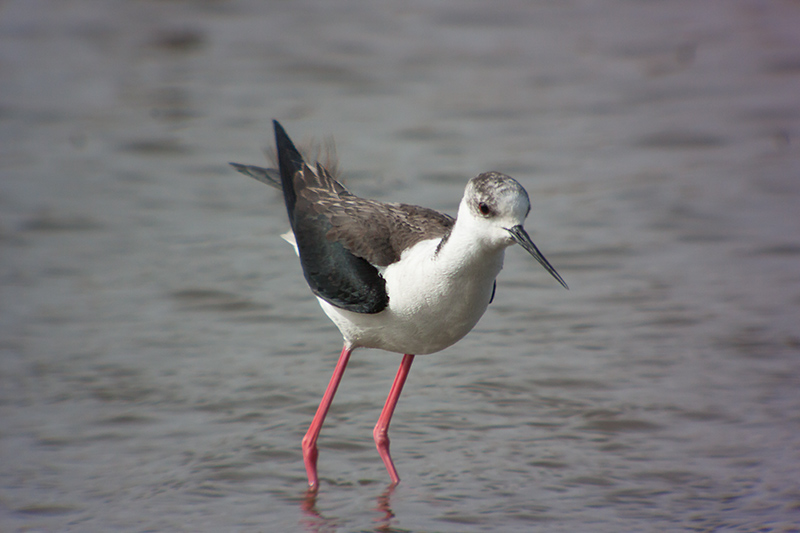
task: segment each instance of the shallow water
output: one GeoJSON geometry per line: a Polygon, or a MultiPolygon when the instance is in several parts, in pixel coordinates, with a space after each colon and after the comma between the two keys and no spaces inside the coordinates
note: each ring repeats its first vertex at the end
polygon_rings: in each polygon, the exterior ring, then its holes
{"type": "Polygon", "coordinates": [[[313,3],[18,1],[0,9],[0,176],[0,528],[4,531],[800,531],[800,216],[800,8],[789,2],[510,2],[498,4],[345,2],[323,9],[313,3]],[[227,161],[261,164],[261,149],[271,143],[271,118],[279,118],[296,141],[335,137],[346,183],[361,196],[423,204],[454,214],[467,179],[484,170],[506,171],[525,184],[533,203],[527,231],[571,286],[567,293],[521,249],[508,250],[495,301],[470,336],[439,354],[417,358],[391,426],[392,452],[403,482],[392,491],[370,435],[401,357],[369,350],[355,353],[320,438],[320,492],[309,499],[299,445],[338,357],[341,338],[309,294],[293,252],[277,235],[286,230],[285,213],[277,193],[230,170],[227,161]]]}

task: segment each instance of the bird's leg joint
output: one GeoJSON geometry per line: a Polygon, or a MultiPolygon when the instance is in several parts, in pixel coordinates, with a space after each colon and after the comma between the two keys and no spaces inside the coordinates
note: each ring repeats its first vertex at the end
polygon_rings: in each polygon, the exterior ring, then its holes
{"type": "Polygon", "coordinates": [[[388,435],[388,427],[384,425],[379,424],[375,426],[373,433],[374,440],[379,451],[380,450],[384,449],[388,450],[390,442],[388,435]]]}

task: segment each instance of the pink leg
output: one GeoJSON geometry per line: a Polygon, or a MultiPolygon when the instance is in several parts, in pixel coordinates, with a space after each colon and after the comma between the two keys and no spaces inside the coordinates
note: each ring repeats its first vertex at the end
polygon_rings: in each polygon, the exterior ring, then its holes
{"type": "Polygon", "coordinates": [[[398,400],[414,359],[414,355],[410,354],[405,354],[397,373],[388,397],[377,423],[374,429],[373,434],[377,449],[385,465],[392,480],[393,485],[397,484],[400,480],[389,453],[389,445],[388,430],[391,419],[398,400]]]}
{"type": "Polygon", "coordinates": [[[318,486],[317,466],[318,450],[316,444],[322,426],[346,367],[353,350],[345,344],[331,379],[325,392],[312,422],[307,432],[302,441],[302,447],[305,466],[307,471],[308,481],[310,489],[316,490],[318,486]]]}

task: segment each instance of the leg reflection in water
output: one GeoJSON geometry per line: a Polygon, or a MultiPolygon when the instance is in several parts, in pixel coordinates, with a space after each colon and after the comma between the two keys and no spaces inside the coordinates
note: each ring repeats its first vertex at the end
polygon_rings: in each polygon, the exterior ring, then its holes
{"type": "MultiPolygon", "coordinates": [[[[317,506],[318,488],[309,488],[301,500],[301,509],[304,515],[300,522],[304,530],[313,533],[327,533],[340,530],[343,520],[339,518],[334,518],[323,516],[317,506]]],[[[395,489],[396,484],[391,484],[376,498],[376,506],[372,509],[380,514],[373,519],[377,524],[374,530],[378,532],[388,532],[395,531],[393,524],[396,520],[395,515],[391,507],[391,498],[395,489]]]]}

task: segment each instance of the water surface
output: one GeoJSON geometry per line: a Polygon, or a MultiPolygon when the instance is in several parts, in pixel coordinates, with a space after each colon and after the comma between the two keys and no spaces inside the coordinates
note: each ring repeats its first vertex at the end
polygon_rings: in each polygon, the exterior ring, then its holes
{"type": "Polygon", "coordinates": [[[5,2],[0,14],[0,517],[2,531],[658,531],[681,530],[797,531],[800,523],[800,216],[800,9],[789,3],[661,1],[462,3],[343,2],[323,8],[313,3],[44,1],[5,2]],[[355,193],[373,198],[421,204],[454,214],[467,180],[482,171],[501,170],[523,182],[533,201],[527,230],[572,288],[567,293],[520,248],[508,250],[495,301],[470,336],[442,353],[417,358],[391,426],[392,452],[403,482],[393,491],[370,435],[401,357],[367,349],[354,354],[319,441],[321,490],[309,499],[299,444],[336,362],[342,340],[309,293],[292,250],[277,236],[288,228],[277,193],[230,170],[227,161],[261,164],[261,149],[271,144],[271,118],[278,118],[298,142],[335,137],[344,178],[355,193]]]}

